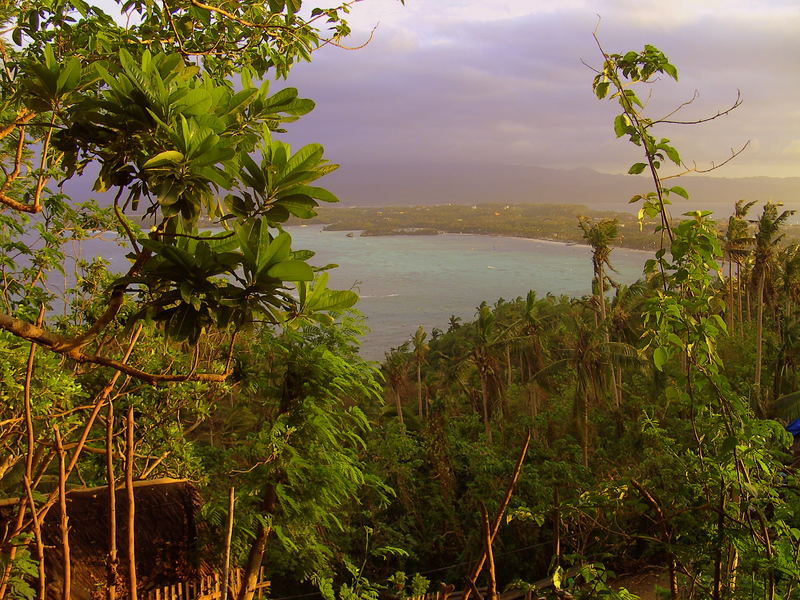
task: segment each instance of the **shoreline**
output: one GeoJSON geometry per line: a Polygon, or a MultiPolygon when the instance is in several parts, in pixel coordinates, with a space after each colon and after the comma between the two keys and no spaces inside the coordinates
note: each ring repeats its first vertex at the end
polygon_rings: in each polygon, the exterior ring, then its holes
{"type": "MultiPolygon", "coordinates": [[[[330,224],[322,223],[311,223],[309,224],[296,224],[285,226],[287,229],[296,228],[320,227],[320,232],[349,234],[354,233],[358,237],[376,238],[385,237],[434,237],[446,235],[465,236],[474,236],[488,238],[517,239],[535,242],[571,246],[576,246],[590,248],[590,245],[583,241],[571,240],[560,240],[549,238],[532,237],[524,235],[515,235],[496,233],[482,233],[457,231],[438,231],[434,233],[405,233],[397,231],[364,235],[365,229],[332,229],[328,228],[330,224]]],[[[643,248],[621,244],[611,246],[615,249],[619,249],[652,254],[656,249],[643,248]]]]}

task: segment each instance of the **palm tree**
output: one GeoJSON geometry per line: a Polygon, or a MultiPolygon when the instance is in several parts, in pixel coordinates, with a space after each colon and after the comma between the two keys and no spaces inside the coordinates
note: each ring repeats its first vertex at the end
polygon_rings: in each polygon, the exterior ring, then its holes
{"type": "Polygon", "coordinates": [[[526,384],[531,415],[534,419],[538,413],[538,393],[540,384],[532,380],[532,376],[545,367],[549,360],[549,352],[545,343],[546,333],[553,333],[548,327],[559,315],[555,312],[543,313],[543,307],[552,306],[552,296],[542,300],[537,299],[535,291],[531,290],[526,297],[523,312],[518,328],[518,339],[520,347],[520,364],[521,382],[526,384]]]}
{"type": "Polygon", "coordinates": [[[422,397],[422,390],[421,367],[425,363],[427,353],[430,347],[425,342],[427,335],[422,325],[420,325],[412,338],[414,361],[415,359],[417,382],[418,410],[419,418],[424,419],[424,413],[422,397]]]}
{"type": "Polygon", "coordinates": [[[783,237],[779,232],[781,227],[795,211],[791,210],[783,211],[779,216],[778,209],[781,203],[766,202],[761,215],[756,224],[753,276],[757,286],[756,291],[757,308],[756,339],[756,357],[754,383],[754,389],[756,400],[763,413],[761,386],[763,342],[763,316],[765,300],[765,289],[767,279],[773,269],[776,250],[783,237]]]}
{"type": "Polygon", "coordinates": [[[385,353],[385,358],[383,366],[386,381],[390,392],[394,398],[397,415],[401,425],[404,424],[402,405],[402,401],[400,392],[408,367],[408,343],[406,342],[398,347],[390,349],[390,351],[385,353]]]}
{"type": "Polygon", "coordinates": [[[576,322],[573,323],[576,327],[575,336],[570,348],[564,349],[565,357],[555,361],[540,371],[534,377],[535,381],[541,380],[562,369],[567,369],[574,378],[575,386],[573,401],[573,412],[575,419],[575,424],[581,446],[583,466],[588,466],[589,448],[589,406],[599,400],[600,390],[604,388],[607,382],[604,374],[606,367],[598,345],[596,336],[597,330],[592,330],[576,322]]]}
{"type": "MultiPolygon", "coordinates": [[[[649,289],[648,284],[642,279],[630,285],[618,285],[608,310],[608,328],[611,339],[633,348],[640,338],[642,333],[642,306],[646,299],[649,289]]],[[[615,365],[612,361],[612,373],[615,377],[615,387],[619,396],[620,407],[615,416],[619,435],[623,432],[625,420],[622,414],[623,368],[619,365],[615,365]]]]}
{"type": "MultiPolygon", "coordinates": [[[[592,260],[594,275],[592,288],[594,300],[599,314],[599,319],[595,316],[595,324],[602,328],[604,340],[607,344],[611,341],[608,326],[605,294],[607,277],[605,273],[606,268],[614,270],[610,262],[611,244],[619,239],[619,228],[617,219],[602,219],[594,223],[586,217],[580,217],[579,225],[583,232],[584,238],[592,249],[592,260]]],[[[621,404],[620,390],[617,385],[614,362],[609,361],[612,379],[611,389],[615,408],[618,412],[621,404]]]]}
{"type": "Polygon", "coordinates": [[[776,399],[784,393],[784,387],[793,390],[797,388],[797,367],[800,350],[800,324],[797,319],[797,312],[794,308],[800,300],[800,244],[792,244],[781,250],[777,258],[777,264],[780,270],[778,276],[774,278],[780,285],[783,303],[780,311],[779,328],[780,345],[775,361],[773,392],[776,399]]]}
{"type": "Polygon", "coordinates": [[[455,315],[451,315],[449,319],[447,332],[449,333],[461,327],[462,325],[462,318],[455,315]]]}
{"type": "Polygon", "coordinates": [[[735,205],[734,214],[729,217],[727,229],[723,237],[723,249],[729,265],[728,286],[728,305],[727,324],[729,333],[733,333],[735,320],[734,315],[738,312],[741,327],[741,284],[743,264],[755,240],[749,232],[749,227],[745,218],[750,208],[754,205],[755,201],[746,202],[742,200],[738,200],[735,205]],[[734,262],[736,266],[736,279],[738,292],[738,302],[735,302],[734,285],[734,262]]]}
{"type": "Polygon", "coordinates": [[[485,301],[478,308],[475,324],[475,339],[466,359],[474,365],[477,371],[481,388],[481,408],[487,441],[492,442],[491,418],[492,400],[491,402],[492,391],[501,389],[502,385],[500,377],[501,368],[497,353],[497,349],[508,340],[513,327],[500,328],[497,324],[495,314],[485,301]]]}
{"type": "Polygon", "coordinates": [[[573,332],[573,338],[570,347],[562,349],[563,356],[540,371],[534,376],[534,380],[542,380],[554,373],[565,369],[569,372],[575,383],[573,411],[581,444],[583,464],[588,467],[590,441],[589,412],[591,404],[599,404],[605,390],[614,383],[608,379],[609,370],[608,366],[612,356],[631,358],[636,358],[636,350],[630,345],[619,342],[605,342],[598,329],[592,329],[576,318],[569,321],[573,332]]]}

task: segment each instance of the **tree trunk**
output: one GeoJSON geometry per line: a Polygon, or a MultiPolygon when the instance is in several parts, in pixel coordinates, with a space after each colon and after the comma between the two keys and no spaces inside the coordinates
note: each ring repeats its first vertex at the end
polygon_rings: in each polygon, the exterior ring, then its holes
{"type": "MultiPolygon", "coordinates": [[[[27,447],[25,472],[23,478],[24,485],[33,522],[34,537],[37,551],[38,567],[38,599],[45,600],[46,586],[44,552],[44,547],[40,525],[42,517],[38,516],[33,494],[33,468],[35,448],[35,438],[32,414],[31,391],[31,386],[35,354],[37,345],[32,343],[30,349],[27,363],[23,394],[24,398],[24,414],[26,426],[27,447]]],[[[39,318],[37,322],[41,321],[44,308],[42,307],[39,314],[39,318]]]]}
{"type": "Polygon", "coordinates": [[[492,444],[492,434],[489,413],[489,409],[488,388],[485,375],[481,370],[479,379],[480,379],[482,398],[482,408],[485,431],[488,443],[492,444]]]}
{"type": "Polygon", "coordinates": [[[400,394],[398,389],[392,388],[393,393],[395,397],[395,401],[397,414],[401,425],[405,424],[404,423],[402,407],[400,394]]]}
{"type": "Polygon", "coordinates": [[[763,417],[761,385],[762,365],[763,335],[763,317],[764,299],[765,273],[762,271],[759,277],[758,289],[757,293],[758,295],[756,331],[756,355],[754,385],[754,393],[756,397],[757,406],[760,412],[759,416],[763,417]]]}
{"type": "Polygon", "coordinates": [[[584,392],[582,411],[582,452],[583,466],[588,468],[589,442],[589,426],[588,393],[584,392]]]}
{"type": "Polygon", "coordinates": [[[69,532],[66,495],[65,453],[60,433],[56,425],[54,432],[58,456],[59,470],[59,477],[58,481],[59,495],[60,529],[63,558],[63,585],[62,596],[63,600],[70,600],[71,596],[71,560],[70,555],[69,532]]]}
{"type": "Polygon", "coordinates": [[[134,437],[134,424],[133,405],[128,408],[126,423],[126,456],[125,467],[126,487],[128,506],[128,540],[127,549],[129,598],[132,600],[137,600],[137,577],[135,559],[135,503],[133,481],[134,437]]]}
{"type": "Polygon", "coordinates": [[[417,384],[418,406],[418,412],[420,420],[424,420],[424,415],[422,397],[421,372],[421,363],[419,359],[417,361],[417,384]]]}
{"type": "MultiPolygon", "coordinates": [[[[529,432],[524,443],[519,456],[511,479],[507,488],[499,509],[491,526],[490,536],[493,541],[499,530],[503,517],[513,494],[514,488],[519,479],[521,472],[530,443],[531,437],[531,433],[529,432]]],[[[473,592],[474,585],[487,558],[485,550],[479,560],[475,565],[467,579],[469,585],[462,594],[461,600],[469,600],[470,596],[473,592]]],[[[479,598],[479,593],[475,595],[479,598]]]]}
{"type": "Polygon", "coordinates": [[[560,500],[560,495],[558,485],[554,483],[553,490],[553,554],[555,566],[560,566],[561,556],[561,523],[560,500]]]}
{"type": "Polygon", "coordinates": [[[506,360],[507,382],[507,388],[510,388],[513,382],[513,373],[511,357],[511,349],[507,344],[505,349],[506,355],[506,360]]]}
{"type": "Polygon", "coordinates": [[[258,576],[265,551],[268,538],[271,532],[271,527],[266,527],[260,522],[256,536],[251,546],[239,593],[238,600],[252,600],[255,593],[255,587],[258,582],[258,576]]]}
{"type": "MultiPolygon", "coordinates": [[[[261,567],[268,539],[271,532],[271,527],[266,526],[260,521],[256,535],[251,545],[242,580],[241,588],[239,591],[238,600],[252,600],[255,590],[255,586],[258,582],[258,577],[261,567]]],[[[277,496],[273,485],[268,485],[265,491],[261,506],[262,511],[267,514],[274,514],[277,506],[277,496]]]]}
{"type": "Polygon", "coordinates": [[[225,545],[225,555],[223,569],[223,579],[222,600],[227,600],[228,596],[230,560],[232,535],[233,531],[234,521],[235,490],[234,487],[230,487],[229,491],[228,512],[225,545]]]}
{"type": "Polygon", "coordinates": [[[736,286],[737,288],[736,295],[738,319],[738,324],[740,335],[742,335],[744,330],[743,302],[742,297],[742,265],[737,261],[737,275],[736,286]]]}
{"type": "Polygon", "coordinates": [[[734,331],[734,325],[735,321],[734,316],[734,289],[733,266],[733,259],[729,257],[729,272],[727,290],[727,317],[726,322],[729,335],[732,335],[734,331]]]}

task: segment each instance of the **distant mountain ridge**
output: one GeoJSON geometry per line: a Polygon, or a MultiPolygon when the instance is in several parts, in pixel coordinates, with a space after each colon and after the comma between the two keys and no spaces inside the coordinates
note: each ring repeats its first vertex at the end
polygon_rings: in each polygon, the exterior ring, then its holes
{"type": "MultiPolygon", "coordinates": [[[[562,170],[532,166],[451,164],[447,165],[415,164],[359,164],[350,162],[326,177],[324,185],[339,196],[344,206],[355,205],[366,206],[454,204],[479,204],[488,202],[529,203],[577,203],[601,209],[635,211],[635,206],[627,204],[631,196],[652,190],[652,180],[644,174],[639,176],[603,174],[586,168],[562,170]]],[[[800,177],[783,178],[763,177],[729,178],[689,175],[670,181],[685,188],[691,193],[689,201],[676,196],[674,212],[699,209],[730,212],[738,199],[783,202],[787,208],[800,209],[800,177]]]]}

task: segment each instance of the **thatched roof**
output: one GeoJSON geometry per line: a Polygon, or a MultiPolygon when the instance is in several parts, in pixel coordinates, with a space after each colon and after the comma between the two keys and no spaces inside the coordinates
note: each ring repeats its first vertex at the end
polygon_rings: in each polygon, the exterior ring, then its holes
{"type": "MultiPolygon", "coordinates": [[[[136,569],[140,589],[148,589],[180,582],[210,571],[198,557],[195,515],[200,504],[200,497],[193,485],[186,480],[161,479],[150,481],[140,481],[134,483],[136,542],[136,569]]],[[[72,489],[67,492],[67,511],[69,519],[69,540],[72,570],[72,600],[88,600],[94,596],[101,597],[107,581],[106,564],[108,549],[108,487],[72,489]]],[[[59,524],[59,512],[57,506],[50,510],[42,526],[42,535],[46,548],[47,598],[60,598],[63,585],[63,554],[59,524]]],[[[116,492],[117,514],[117,543],[119,563],[118,571],[123,581],[127,574],[127,525],[128,503],[124,488],[118,488],[116,492]]],[[[0,522],[10,519],[17,501],[0,501],[0,522]]]]}

